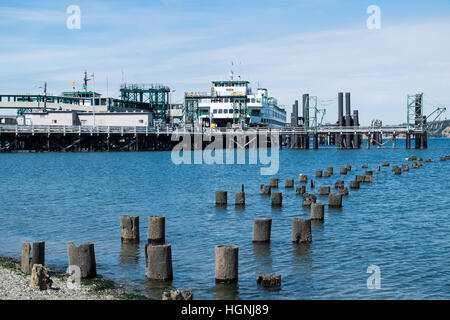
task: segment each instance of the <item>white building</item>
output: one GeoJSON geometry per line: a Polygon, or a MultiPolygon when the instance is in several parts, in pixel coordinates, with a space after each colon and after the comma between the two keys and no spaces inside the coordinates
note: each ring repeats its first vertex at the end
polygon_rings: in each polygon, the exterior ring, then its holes
{"type": "Polygon", "coordinates": [[[144,127],[153,126],[153,117],[151,113],[145,112],[107,112],[93,113],[87,112],[65,111],[48,111],[46,112],[25,113],[23,117],[18,117],[18,125],[32,125],[36,126],[43,125],[68,126],[95,126],[108,126],[117,126],[144,127]]]}

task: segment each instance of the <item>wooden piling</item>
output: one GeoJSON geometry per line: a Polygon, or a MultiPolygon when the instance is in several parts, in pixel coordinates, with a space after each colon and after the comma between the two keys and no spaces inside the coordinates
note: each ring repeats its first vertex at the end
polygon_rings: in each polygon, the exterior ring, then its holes
{"type": "Polygon", "coordinates": [[[140,241],[139,222],[139,216],[131,216],[127,215],[125,216],[121,216],[120,218],[121,236],[121,241],[124,243],[137,243],[140,241]]]}
{"type": "Polygon", "coordinates": [[[262,195],[270,195],[271,193],[271,187],[268,185],[261,185],[261,190],[260,188],[261,194],[262,195]]]}
{"type": "Polygon", "coordinates": [[[21,271],[28,274],[31,272],[31,259],[30,257],[31,247],[30,243],[24,242],[22,244],[21,264],[21,271]]]}
{"type": "Polygon", "coordinates": [[[43,267],[45,264],[45,242],[33,242],[32,249],[32,255],[31,264],[30,268],[32,269],[34,264],[41,264],[43,267]]]}
{"type": "Polygon", "coordinates": [[[341,208],[342,206],[342,195],[338,193],[339,194],[330,194],[328,200],[328,204],[329,208],[341,208]]]}
{"type": "Polygon", "coordinates": [[[299,177],[299,182],[302,183],[306,184],[308,179],[307,176],[308,175],[300,174],[299,177]]]}
{"type": "Polygon", "coordinates": [[[217,206],[226,206],[227,204],[227,191],[224,191],[220,190],[215,192],[215,201],[217,206]]]}
{"type": "Polygon", "coordinates": [[[93,278],[97,276],[96,269],[96,263],[95,256],[94,243],[90,242],[83,244],[78,247],[72,242],[67,244],[68,256],[68,260],[69,266],[79,266],[81,273],[81,278],[93,278]]]}
{"type": "Polygon", "coordinates": [[[164,244],[165,242],[165,216],[149,216],[148,219],[148,228],[147,235],[148,243],[157,244],[164,244]]]}
{"type": "Polygon", "coordinates": [[[311,227],[311,219],[293,218],[292,219],[292,242],[297,243],[308,243],[312,242],[311,227]]]}
{"type": "Polygon", "coordinates": [[[302,187],[297,187],[296,190],[296,195],[303,195],[306,191],[306,187],[304,186],[300,186],[302,187]]]}
{"type": "Polygon", "coordinates": [[[215,279],[216,283],[234,283],[238,282],[238,254],[239,250],[237,246],[227,246],[221,245],[215,247],[215,279]]]}
{"type": "Polygon", "coordinates": [[[271,229],[272,219],[268,218],[255,218],[254,220],[252,237],[252,241],[255,242],[270,242],[271,234],[271,229]]]}
{"type": "Polygon", "coordinates": [[[294,186],[294,180],[292,179],[285,179],[285,188],[293,188],[294,186]]]}
{"type": "Polygon", "coordinates": [[[270,178],[269,182],[269,186],[272,188],[278,188],[279,180],[278,178],[270,178]]]}
{"type": "Polygon", "coordinates": [[[146,277],[151,280],[169,281],[173,280],[172,257],[171,248],[171,244],[158,245],[154,245],[146,244],[145,247],[146,274],[146,277]]]}
{"type": "Polygon", "coordinates": [[[316,203],[312,203],[311,206],[311,220],[316,220],[323,221],[324,219],[324,203],[320,203],[318,202],[316,203]]]}
{"type": "Polygon", "coordinates": [[[272,192],[271,195],[271,203],[272,207],[281,207],[282,205],[282,193],[278,192],[272,192]]]}
{"type": "Polygon", "coordinates": [[[328,195],[330,192],[330,187],[328,186],[320,186],[319,189],[319,195],[328,195]]]}
{"type": "Polygon", "coordinates": [[[359,189],[360,187],[360,182],[355,180],[354,181],[350,181],[350,189],[359,189]]]}

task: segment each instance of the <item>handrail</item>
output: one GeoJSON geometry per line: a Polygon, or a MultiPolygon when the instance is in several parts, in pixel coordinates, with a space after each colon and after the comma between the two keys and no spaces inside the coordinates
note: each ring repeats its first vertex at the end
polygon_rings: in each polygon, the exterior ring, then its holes
{"type": "MultiPolygon", "coordinates": [[[[296,134],[300,135],[305,134],[303,127],[289,128],[257,128],[235,129],[230,129],[222,131],[218,129],[207,128],[207,130],[197,130],[193,128],[184,127],[175,129],[171,127],[162,128],[156,127],[134,126],[69,126],[49,125],[45,126],[41,125],[0,125],[0,133],[28,133],[37,134],[41,133],[50,134],[81,134],[85,133],[90,134],[147,134],[170,134],[174,133],[183,134],[190,134],[207,133],[212,134],[221,132],[232,133],[267,133],[271,132],[281,134],[296,134]]],[[[411,132],[409,133],[421,132],[422,128],[419,126],[409,129],[405,126],[368,127],[348,127],[326,126],[320,126],[315,130],[311,127],[307,132],[308,134],[343,133],[372,133],[377,132],[397,134],[411,132]]]]}

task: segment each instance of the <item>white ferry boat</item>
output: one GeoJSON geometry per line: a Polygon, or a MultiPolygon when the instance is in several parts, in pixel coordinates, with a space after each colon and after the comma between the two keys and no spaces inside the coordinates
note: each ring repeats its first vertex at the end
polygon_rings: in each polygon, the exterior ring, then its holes
{"type": "Polygon", "coordinates": [[[217,81],[212,81],[211,93],[198,94],[199,98],[198,109],[199,110],[198,117],[199,122],[205,126],[227,127],[244,122],[250,126],[275,127],[283,127],[286,122],[286,112],[283,106],[279,106],[276,98],[268,96],[268,90],[264,88],[258,88],[254,93],[249,86],[249,81],[235,80],[231,76],[231,80],[217,81]]]}

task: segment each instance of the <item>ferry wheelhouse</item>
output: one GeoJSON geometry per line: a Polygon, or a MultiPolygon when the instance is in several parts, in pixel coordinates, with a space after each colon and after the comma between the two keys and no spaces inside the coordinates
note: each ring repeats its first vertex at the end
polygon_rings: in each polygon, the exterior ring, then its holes
{"type": "Polygon", "coordinates": [[[255,92],[250,88],[249,81],[239,80],[225,80],[223,81],[212,81],[211,92],[203,93],[187,93],[187,98],[198,97],[198,121],[204,126],[230,127],[234,124],[242,124],[242,122],[250,126],[271,127],[281,127],[285,125],[286,121],[286,112],[284,107],[278,105],[278,101],[274,97],[270,97],[266,88],[258,88],[255,92]]]}

